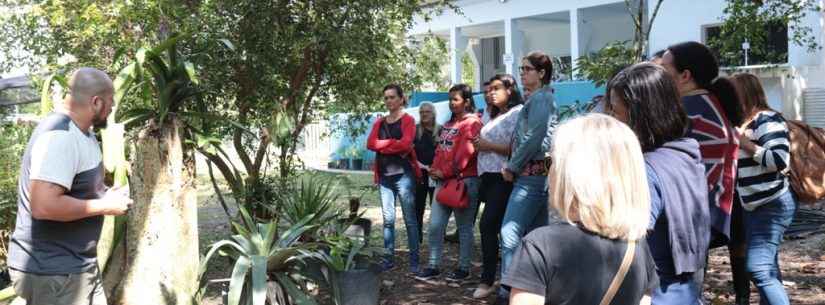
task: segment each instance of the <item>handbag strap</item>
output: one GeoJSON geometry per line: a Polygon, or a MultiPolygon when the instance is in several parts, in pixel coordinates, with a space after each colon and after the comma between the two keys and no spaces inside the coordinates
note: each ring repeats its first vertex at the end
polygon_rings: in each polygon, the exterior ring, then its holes
{"type": "Polygon", "coordinates": [[[617,273],[614,277],[608,289],[599,304],[602,305],[609,305],[614,297],[625,278],[631,264],[635,255],[636,241],[629,241],[620,267],[617,273]]]}

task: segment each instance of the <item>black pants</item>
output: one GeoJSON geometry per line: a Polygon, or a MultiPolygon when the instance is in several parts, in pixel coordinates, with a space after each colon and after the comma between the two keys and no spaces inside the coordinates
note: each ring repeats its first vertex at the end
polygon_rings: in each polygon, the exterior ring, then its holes
{"type": "Polygon", "coordinates": [[[423,171],[423,175],[416,184],[415,197],[415,204],[416,216],[418,220],[419,226],[419,236],[420,238],[419,243],[423,241],[423,226],[424,228],[423,219],[424,213],[427,205],[432,203],[434,192],[434,188],[429,186],[429,177],[427,171],[423,171]]]}
{"type": "Polygon", "coordinates": [[[482,268],[481,283],[492,286],[495,281],[499,252],[499,235],[503,219],[507,205],[513,186],[512,182],[505,181],[500,173],[485,173],[481,175],[481,183],[479,189],[479,200],[485,202],[485,206],[479,223],[479,227],[481,235],[482,255],[482,268]]]}

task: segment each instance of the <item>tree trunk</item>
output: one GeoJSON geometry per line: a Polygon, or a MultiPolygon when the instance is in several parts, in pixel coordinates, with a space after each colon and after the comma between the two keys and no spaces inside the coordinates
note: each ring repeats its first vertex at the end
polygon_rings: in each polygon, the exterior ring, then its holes
{"type": "Polygon", "coordinates": [[[133,158],[130,185],[134,202],[128,216],[125,242],[118,245],[112,256],[113,262],[104,279],[104,285],[107,289],[110,304],[191,304],[197,288],[199,256],[197,225],[197,202],[193,166],[185,166],[179,121],[173,117],[160,128],[150,126],[142,130],[133,146],[132,154],[133,158]]]}

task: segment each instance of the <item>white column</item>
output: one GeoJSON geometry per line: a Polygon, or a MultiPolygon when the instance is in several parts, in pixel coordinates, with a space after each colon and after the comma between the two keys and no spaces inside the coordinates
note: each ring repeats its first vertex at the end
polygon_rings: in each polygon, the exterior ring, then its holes
{"type": "Polygon", "coordinates": [[[453,27],[450,31],[450,53],[451,75],[451,81],[453,85],[458,84],[462,82],[462,59],[468,43],[468,38],[462,35],[460,27],[453,27]]]}
{"type": "Polygon", "coordinates": [[[479,39],[473,39],[469,45],[470,52],[469,53],[473,63],[474,67],[474,86],[473,90],[478,91],[482,90],[481,85],[486,80],[482,80],[481,70],[482,60],[482,55],[481,44],[479,39]]]}
{"type": "Polygon", "coordinates": [[[574,72],[573,74],[575,80],[575,70],[577,66],[577,61],[580,55],[579,46],[579,32],[578,9],[571,9],[570,12],[570,49],[571,63],[571,67],[574,72]]]}
{"type": "MultiPolygon", "coordinates": [[[[519,71],[517,67],[519,66],[521,57],[523,57],[523,51],[524,35],[518,28],[517,22],[510,18],[504,19],[505,49],[505,53],[504,55],[505,59],[510,59],[510,62],[504,60],[504,64],[506,68],[506,73],[517,76],[519,71]]],[[[520,77],[515,78],[520,82],[520,77]]]]}

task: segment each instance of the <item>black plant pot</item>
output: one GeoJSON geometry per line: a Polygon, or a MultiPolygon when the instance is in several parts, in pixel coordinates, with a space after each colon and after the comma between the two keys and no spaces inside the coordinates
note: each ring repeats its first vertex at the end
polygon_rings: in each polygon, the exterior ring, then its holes
{"type": "Polygon", "coordinates": [[[339,165],[338,162],[330,161],[332,162],[328,162],[328,169],[336,169],[338,166],[339,165]]]}
{"type": "Polygon", "coordinates": [[[352,168],[350,169],[355,170],[362,170],[364,162],[363,159],[353,159],[351,160],[352,168]]]}
{"type": "Polygon", "coordinates": [[[338,168],[339,169],[349,169],[350,161],[349,159],[342,159],[344,158],[338,160],[339,165],[338,168]]]}
{"type": "Polygon", "coordinates": [[[379,277],[380,267],[375,264],[369,264],[366,266],[359,266],[355,269],[346,271],[335,272],[334,276],[334,280],[340,289],[339,305],[377,305],[379,301],[379,277]]]}

